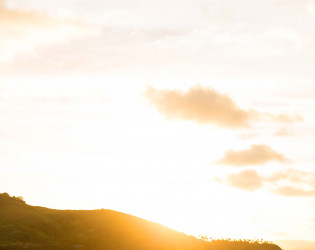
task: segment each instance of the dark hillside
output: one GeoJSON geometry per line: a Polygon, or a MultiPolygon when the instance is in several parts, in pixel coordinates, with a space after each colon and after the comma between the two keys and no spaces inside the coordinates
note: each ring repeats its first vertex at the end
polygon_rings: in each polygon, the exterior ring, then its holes
{"type": "Polygon", "coordinates": [[[170,229],[159,224],[150,222],[137,217],[110,210],[57,210],[40,207],[29,206],[20,198],[10,196],[5,193],[0,195],[0,249],[58,249],[62,250],[71,249],[101,250],[108,249],[171,249],[240,249],[281,250],[278,246],[271,244],[265,244],[245,242],[223,241],[224,240],[208,242],[198,239],[170,229]]]}

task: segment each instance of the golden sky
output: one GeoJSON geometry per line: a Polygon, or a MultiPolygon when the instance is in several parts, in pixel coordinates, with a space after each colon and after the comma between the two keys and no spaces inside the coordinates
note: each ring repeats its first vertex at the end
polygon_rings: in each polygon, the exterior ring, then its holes
{"type": "Polygon", "coordinates": [[[57,0],[53,1],[17,0],[0,0],[0,154],[0,191],[21,196],[31,204],[64,209],[82,209],[107,208],[133,214],[190,234],[203,234],[215,237],[311,240],[315,239],[315,159],[313,151],[315,138],[315,70],[315,1],[293,0],[234,0],[175,0],[145,1],[57,0]]]}

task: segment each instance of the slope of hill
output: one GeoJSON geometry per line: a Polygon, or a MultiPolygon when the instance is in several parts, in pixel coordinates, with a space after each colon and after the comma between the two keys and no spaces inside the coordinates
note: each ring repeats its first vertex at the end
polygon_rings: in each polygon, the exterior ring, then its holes
{"type": "Polygon", "coordinates": [[[265,243],[252,243],[245,241],[230,241],[220,240],[209,242],[198,239],[170,229],[159,224],[150,222],[130,215],[110,210],[57,210],[27,205],[21,198],[15,197],[11,197],[5,193],[0,195],[0,249],[45,249],[49,250],[56,249],[64,250],[69,249],[102,250],[107,249],[126,249],[130,250],[135,249],[201,249],[199,250],[208,249],[241,249],[278,250],[282,249],[273,244],[265,243]]]}

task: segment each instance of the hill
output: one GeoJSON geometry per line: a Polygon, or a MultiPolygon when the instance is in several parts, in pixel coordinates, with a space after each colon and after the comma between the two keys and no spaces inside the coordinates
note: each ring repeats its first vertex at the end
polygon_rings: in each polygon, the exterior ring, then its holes
{"type": "Polygon", "coordinates": [[[6,192],[0,195],[0,249],[12,250],[17,249],[65,250],[72,249],[97,250],[112,249],[126,249],[131,250],[152,249],[171,250],[176,249],[180,250],[191,249],[219,249],[223,250],[228,249],[245,250],[249,249],[268,250],[281,250],[281,248],[273,244],[267,243],[253,243],[246,241],[237,241],[219,240],[208,242],[173,230],[159,224],[150,222],[137,217],[115,211],[102,209],[98,210],[57,210],[27,205],[20,197],[10,197],[6,192]]]}

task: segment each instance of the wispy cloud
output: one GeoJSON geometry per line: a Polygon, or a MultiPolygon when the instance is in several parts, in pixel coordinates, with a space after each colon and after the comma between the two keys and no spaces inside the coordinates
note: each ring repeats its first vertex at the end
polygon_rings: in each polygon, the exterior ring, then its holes
{"type": "Polygon", "coordinates": [[[289,123],[299,121],[303,121],[303,117],[299,114],[277,114],[279,115],[266,114],[266,116],[271,118],[271,120],[282,122],[289,123]]]}
{"type": "Polygon", "coordinates": [[[289,186],[279,186],[274,192],[283,196],[300,197],[302,197],[315,196],[315,190],[313,189],[307,189],[297,188],[289,186]]]}
{"type": "Polygon", "coordinates": [[[274,135],[277,136],[293,136],[294,134],[286,128],[281,128],[281,129],[275,132],[274,135]]]}
{"type": "Polygon", "coordinates": [[[268,162],[273,161],[279,161],[277,162],[283,163],[288,162],[288,159],[286,158],[281,154],[275,151],[270,147],[268,145],[262,144],[260,145],[253,145],[248,149],[237,151],[233,150],[229,150],[225,152],[224,156],[218,161],[217,160],[217,164],[236,166],[238,167],[252,165],[262,165],[268,162]]]}
{"type": "Polygon", "coordinates": [[[293,169],[287,169],[282,171],[276,172],[268,176],[264,176],[258,173],[254,170],[244,170],[238,173],[231,174],[227,175],[226,179],[226,183],[231,186],[240,189],[247,191],[254,191],[263,187],[270,188],[271,192],[282,196],[293,197],[308,197],[315,196],[315,191],[313,183],[314,179],[315,173],[310,172],[306,172],[293,169]]]}
{"type": "Polygon", "coordinates": [[[265,177],[264,180],[272,184],[276,184],[276,188],[273,191],[278,194],[285,196],[300,197],[315,196],[315,187],[314,183],[315,177],[315,172],[310,172],[302,171],[294,169],[288,169],[286,170],[277,172],[268,177],[265,177]]]}
{"type": "Polygon", "coordinates": [[[315,177],[315,173],[302,171],[301,170],[291,169],[285,169],[287,170],[280,171],[272,174],[272,175],[265,178],[267,181],[273,183],[278,182],[283,180],[287,180],[293,183],[307,183],[311,184],[315,177]]]}
{"type": "Polygon", "coordinates": [[[171,119],[179,119],[193,121],[203,124],[213,124],[225,128],[232,128],[249,127],[251,122],[260,120],[264,120],[282,122],[293,122],[302,120],[301,116],[284,114],[275,115],[267,113],[262,113],[254,109],[246,110],[241,108],[234,102],[232,98],[225,94],[220,93],[211,88],[199,86],[194,86],[186,92],[178,90],[158,90],[151,87],[147,89],[145,94],[152,104],[157,108],[159,112],[171,119]]]}
{"type": "Polygon", "coordinates": [[[243,140],[248,140],[253,138],[259,135],[256,133],[243,133],[239,135],[239,138],[243,140]]]}
{"type": "Polygon", "coordinates": [[[18,53],[26,53],[34,50],[37,46],[54,44],[64,42],[74,38],[97,33],[97,29],[87,26],[78,20],[53,17],[43,12],[38,12],[20,9],[12,9],[7,7],[4,0],[0,0],[0,34],[1,38],[0,43],[0,62],[10,62],[18,53]]]}

